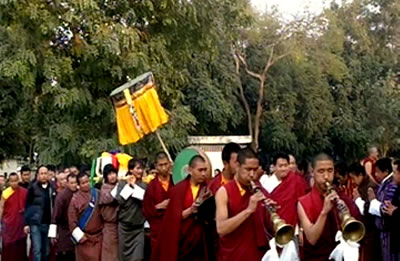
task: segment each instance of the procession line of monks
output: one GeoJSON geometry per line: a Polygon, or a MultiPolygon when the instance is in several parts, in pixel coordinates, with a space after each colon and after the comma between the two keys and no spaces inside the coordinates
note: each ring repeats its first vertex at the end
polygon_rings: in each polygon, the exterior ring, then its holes
{"type": "MultiPolygon", "coordinates": [[[[335,237],[341,226],[335,203],[339,200],[346,204],[352,216],[361,220],[360,212],[353,200],[340,192],[327,194],[327,182],[332,184],[335,172],[333,159],[327,154],[318,154],[312,161],[313,183],[311,187],[299,173],[289,170],[289,155],[282,153],[276,154],[273,160],[275,171],[271,176],[262,176],[263,171],[260,165],[258,155],[248,148],[242,150],[235,142],[225,145],[222,154],[224,170],[210,181],[207,172],[208,165],[202,156],[194,156],[189,163],[187,178],[174,185],[170,174],[171,164],[166,153],[157,153],[156,160],[157,175],[148,185],[142,182],[144,163],[136,158],[129,162],[129,171],[126,179],[118,181],[117,170],[111,165],[105,165],[103,172],[104,182],[100,190],[90,186],[88,173],[83,172],[76,176],[71,173],[67,178],[67,186],[55,199],[48,235],[56,248],[57,260],[100,261],[126,261],[143,260],[145,256],[145,220],[149,223],[150,231],[151,261],[217,260],[222,261],[258,261],[264,258],[275,232],[271,223],[271,215],[265,206],[272,205],[277,209],[277,214],[287,223],[296,228],[295,240],[298,250],[297,254],[302,260],[313,261],[327,260],[337,244],[335,237]],[[255,183],[261,190],[254,191],[250,183],[255,183]]],[[[11,260],[25,260],[22,249],[26,249],[22,227],[27,224],[21,214],[24,210],[27,193],[25,189],[18,187],[18,176],[10,175],[11,196],[9,191],[2,198],[2,212],[3,232],[15,228],[12,234],[13,240],[9,240],[3,236],[3,258],[8,255],[11,260]]],[[[44,184],[46,179],[39,178],[35,184],[44,184]]],[[[39,168],[38,173],[45,173],[45,168],[39,168]]],[[[25,212],[25,217],[34,214],[25,212]]],[[[367,226],[367,237],[370,230],[367,226]]]]}

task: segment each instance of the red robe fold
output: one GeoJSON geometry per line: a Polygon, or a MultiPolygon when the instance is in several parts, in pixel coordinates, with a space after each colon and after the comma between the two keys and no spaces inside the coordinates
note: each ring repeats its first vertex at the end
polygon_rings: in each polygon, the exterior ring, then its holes
{"type": "Polygon", "coordinates": [[[352,197],[354,188],[356,188],[356,185],[351,178],[348,178],[345,185],[340,185],[338,188],[339,192],[340,191],[347,196],[351,198],[352,197]]]}
{"type": "MultiPolygon", "coordinates": [[[[306,237],[304,237],[304,245],[303,250],[304,260],[311,261],[327,261],[331,253],[338,243],[335,240],[336,233],[340,228],[340,223],[336,207],[334,207],[329,213],[321,236],[314,246],[313,246],[308,242],[306,237]]],[[[315,223],[317,220],[323,208],[324,200],[323,196],[314,185],[311,192],[300,198],[299,201],[311,223],[315,223]]],[[[358,219],[361,217],[357,207],[350,198],[341,193],[338,193],[339,197],[345,202],[349,209],[352,216],[358,219]]]]}
{"type": "Polygon", "coordinates": [[[23,230],[24,224],[23,216],[27,191],[27,190],[19,186],[14,192],[7,200],[5,200],[3,211],[2,224],[2,229],[3,247],[1,257],[2,255],[2,260],[25,261],[27,259],[26,252],[26,236],[23,230]]]}
{"type": "Polygon", "coordinates": [[[366,158],[362,160],[362,164],[365,168],[366,163],[370,162],[372,166],[371,173],[372,177],[376,180],[376,160],[369,157],[366,158]]]}
{"type": "Polygon", "coordinates": [[[169,198],[170,198],[170,193],[173,186],[172,178],[170,178],[169,186],[167,191],[163,188],[158,176],[152,180],[147,187],[144,197],[143,202],[143,214],[150,225],[150,236],[151,242],[152,252],[154,252],[156,245],[159,232],[160,233],[162,222],[164,216],[165,210],[159,210],[155,208],[155,204],[156,205],[169,198]]]}
{"type": "Polygon", "coordinates": [[[270,198],[275,201],[280,207],[277,211],[278,215],[289,224],[295,227],[298,221],[297,206],[298,199],[302,196],[306,194],[306,182],[301,177],[297,175],[293,172],[289,172],[288,176],[270,193],[270,198]]]}
{"type": "Polygon", "coordinates": [[[215,195],[219,188],[225,184],[222,184],[222,173],[221,173],[217,175],[209,182],[209,188],[213,194],[214,195],[215,195]]]}
{"type": "MultiPolygon", "coordinates": [[[[208,261],[208,256],[205,238],[205,232],[203,224],[199,223],[193,215],[184,220],[182,218],[182,212],[193,204],[194,200],[193,198],[189,179],[187,178],[172,188],[170,196],[170,201],[164,216],[156,248],[151,258],[152,261],[198,261],[208,261]]],[[[201,187],[206,186],[206,184],[202,184],[201,187]]]]}
{"type": "MultiPolygon", "coordinates": [[[[248,218],[234,231],[227,235],[220,237],[220,245],[218,255],[218,261],[260,261],[262,257],[268,249],[268,235],[267,228],[270,221],[270,216],[260,202],[255,213],[254,213],[248,218]]],[[[246,193],[243,196],[241,195],[237,184],[235,180],[228,183],[224,186],[227,192],[228,200],[228,218],[232,218],[248,207],[251,194],[247,189],[246,193]]]]}
{"type": "Polygon", "coordinates": [[[300,178],[300,182],[302,183],[305,188],[306,193],[305,194],[311,191],[311,185],[310,187],[309,177],[308,179],[306,174],[304,174],[304,175],[297,171],[293,172],[300,178]]]}
{"type": "MultiPolygon", "coordinates": [[[[208,184],[208,186],[213,195],[217,195],[216,194],[220,187],[224,186],[225,185],[223,182],[223,173],[218,173],[208,184]]],[[[212,252],[214,252],[218,253],[219,245],[219,236],[216,230],[216,225],[215,221],[211,223],[210,224],[210,229],[211,235],[213,242],[214,243],[210,244],[210,250],[212,247],[212,252]]],[[[212,259],[209,260],[214,260],[214,258],[212,259]]]]}

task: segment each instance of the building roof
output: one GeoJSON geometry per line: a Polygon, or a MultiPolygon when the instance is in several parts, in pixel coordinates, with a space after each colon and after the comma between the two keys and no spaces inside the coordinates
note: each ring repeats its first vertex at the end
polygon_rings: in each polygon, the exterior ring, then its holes
{"type": "Polygon", "coordinates": [[[242,135],[244,136],[189,136],[188,140],[189,144],[194,145],[216,145],[227,144],[231,142],[234,142],[238,144],[248,144],[252,142],[252,137],[247,135],[242,135]]]}

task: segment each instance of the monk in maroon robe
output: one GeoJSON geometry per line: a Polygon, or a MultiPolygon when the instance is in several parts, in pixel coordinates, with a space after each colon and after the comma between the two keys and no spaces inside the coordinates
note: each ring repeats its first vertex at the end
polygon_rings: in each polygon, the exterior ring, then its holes
{"type": "Polygon", "coordinates": [[[62,192],[57,195],[55,202],[54,210],[50,227],[49,232],[49,237],[53,239],[51,241],[54,247],[55,245],[56,259],[58,261],[71,261],[75,260],[74,246],[71,237],[71,233],[69,228],[68,215],[68,208],[74,194],[78,190],[77,183],[77,177],[71,174],[67,177],[67,181],[66,186],[62,192]]]}
{"type": "Polygon", "coordinates": [[[270,198],[275,201],[280,207],[277,211],[278,215],[283,219],[289,224],[296,226],[298,222],[297,205],[298,199],[302,196],[306,194],[307,185],[303,179],[294,172],[289,172],[287,177],[283,179],[281,184],[274,189],[270,194],[270,198]]]}
{"type": "Polygon", "coordinates": [[[155,178],[150,182],[146,190],[143,201],[143,214],[150,225],[150,235],[152,252],[155,250],[157,242],[158,235],[161,229],[162,221],[164,214],[169,202],[170,194],[173,184],[170,173],[171,164],[169,158],[164,152],[159,152],[156,157],[156,164],[157,174],[155,178]]]}
{"type": "Polygon", "coordinates": [[[312,261],[324,261],[328,260],[331,253],[338,243],[335,240],[336,233],[340,228],[340,222],[337,210],[335,204],[346,204],[350,211],[353,217],[358,218],[360,217],[358,210],[352,200],[344,195],[334,193],[326,194],[326,181],[332,184],[334,177],[334,164],[332,158],[325,154],[319,154],[314,159],[312,163],[313,169],[314,185],[309,193],[299,199],[298,208],[299,220],[304,232],[303,260],[312,261]]]}
{"type": "Polygon", "coordinates": [[[229,144],[225,145],[222,151],[222,160],[224,167],[222,173],[219,174],[214,177],[209,183],[209,187],[212,193],[215,195],[218,189],[222,186],[226,184],[231,180],[232,180],[235,174],[235,172],[237,168],[237,154],[240,149],[239,145],[235,143],[227,143],[229,144]]]}
{"type": "Polygon", "coordinates": [[[272,160],[275,167],[275,172],[270,176],[263,176],[260,182],[269,194],[271,199],[277,202],[280,207],[277,211],[278,215],[289,224],[295,227],[297,224],[297,204],[299,197],[300,197],[306,194],[306,182],[298,175],[294,172],[290,170],[289,159],[289,155],[284,153],[277,153],[272,160]]]}
{"type": "Polygon", "coordinates": [[[218,260],[223,261],[259,261],[268,249],[268,243],[269,237],[267,233],[268,224],[270,220],[269,216],[263,205],[271,203],[267,201],[265,196],[262,192],[252,193],[249,186],[251,181],[256,179],[259,163],[257,156],[251,149],[244,149],[239,151],[238,156],[238,172],[233,180],[221,187],[216,196],[216,216],[217,230],[220,237],[220,243],[218,255],[218,260]]]}
{"type": "Polygon", "coordinates": [[[207,189],[206,178],[207,180],[207,168],[205,160],[200,156],[194,156],[189,163],[189,170],[190,176],[172,188],[170,200],[164,217],[156,248],[151,258],[152,261],[207,261],[209,253],[206,244],[205,231],[203,223],[199,221],[196,214],[198,209],[200,200],[199,196],[207,189]]]}
{"type": "Polygon", "coordinates": [[[368,150],[369,156],[362,160],[362,165],[364,166],[366,173],[375,184],[379,184],[378,180],[377,182],[376,171],[376,162],[379,158],[379,153],[377,148],[375,147],[370,147],[368,150]]]}
{"type": "Polygon", "coordinates": [[[117,171],[112,164],[109,164],[104,167],[103,174],[103,181],[105,182],[101,187],[99,203],[101,210],[101,214],[104,221],[103,234],[101,261],[119,261],[118,240],[118,222],[117,218],[118,208],[118,203],[112,195],[112,192],[116,185],[118,180],[117,175],[117,171]]]}
{"type": "Polygon", "coordinates": [[[26,235],[24,232],[24,225],[23,216],[25,205],[27,190],[19,186],[18,183],[19,179],[17,173],[11,173],[9,177],[9,183],[10,187],[3,191],[0,203],[0,217],[2,225],[2,233],[1,233],[3,240],[2,251],[1,256],[2,260],[23,261],[27,260],[26,249],[26,235]]]}
{"type": "MultiPolygon", "coordinates": [[[[209,183],[209,187],[214,196],[222,185],[223,186],[232,180],[233,180],[237,167],[237,154],[241,147],[237,144],[232,142],[225,145],[222,151],[222,161],[224,166],[223,171],[215,176],[209,183]]],[[[217,252],[219,247],[219,238],[218,234],[216,230],[216,225],[214,220],[210,224],[210,232],[213,239],[213,244],[210,243],[210,249],[212,246],[214,252],[217,252]]]]}
{"type": "Polygon", "coordinates": [[[75,193],[71,201],[68,211],[69,226],[72,233],[72,237],[77,244],[76,247],[76,261],[101,261],[102,232],[103,224],[100,209],[98,204],[99,198],[99,191],[95,190],[96,195],[96,199],[94,203],[92,203],[92,190],[89,181],[89,176],[85,173],[80,173],[78,176],[79,191],[75,193]],[[84,213],[88,207],[94,208],[86,220],[84,228],[80,226],[80,221],[84,213]]]}
{"type": "Polygon", "coordinates": [[[286,223],[292,225],[295,229],[295,233],[298,234],[298,224],[297,203],[299,198],[305,194],[308,186],[305,179],[301,175],[296,172],[297,166],[294,157],[284,153],[276,153],[273,158],[273,166],[276,168],[273,174],[269,176],[264,175],[260,180],[261,183],[268,193],[269,197],[278,204],[277,213],[286,223]]]}

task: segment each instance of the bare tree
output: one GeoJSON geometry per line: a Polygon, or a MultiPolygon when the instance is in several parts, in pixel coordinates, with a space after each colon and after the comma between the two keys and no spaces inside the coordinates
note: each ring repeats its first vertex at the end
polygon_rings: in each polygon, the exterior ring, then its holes
{"type": "Polygon", "coordinates": [[[252,117],[249,104],[244,94],[243,86],[240,84],[239,88],[240,92],[240,96],[245,108],[246,114],[248,119],[248,123],[249,135],[253,136],[252,148],[256,151],[259,147],[259,143],[260,125],[262,117],[265,86],[266,82],[268,78],[267,76],[270,68],[280,60],[289,55],[289,52],[279,55],[275,55],[274,50],[276,46],[272,46],[270,52],[268,59],[266,62],[265,66],[261,72],[255,72],[250,69],[246,60],[246,57],[237,49],[233,51],[233,57],[235,61],[236,67],[236,73],[240,76],[240,67],[242,66],[247,74],[259,81],[258,97],[257,102],[256,113],[254,119],[254,126],[253,123],[253,117],[252,117]]]}
{"type": "MultiPolygon", "coordinates": [[[[252,70],[249,65],[247,60],[246,53],[247,44],[244,44],[248,39],[237,45],[232,46],[232,54],[236,67],[236,72],[240,78],[240,69],[243,68],[246,74],[259,81],[257,103],[254,118],[252,115],[248,100],[246,98],[242,84],[241,83],[239,88],[240,98],[243,104],[248,120],[248,127],[249,135],[253,136],[252,148],[258,151],[259,145],[260,127],[264,108],[263,107],[265,91],[265,87],[268,82],[268,73],[273,66],[284,58],[292,54],[296,40],[301,39],[298,37],[304,37],[307,31],[309,32],[316,29],[311,29],[313,24],[315,25],[314,21],[306,17],[283,25],[278,24],[274,24],[270,27],[264,24],[262,24],[255,28],[249,29],[268,32],[261,36],[266,39],[261,39],[261,45],[267,54],[265,63],[259,71],[252,70]]],[[[248,37],[246,33],[243,32],[244,38],[248,37]]],[[[268,21],[268,18],[261,21],[268,21]]]]}

